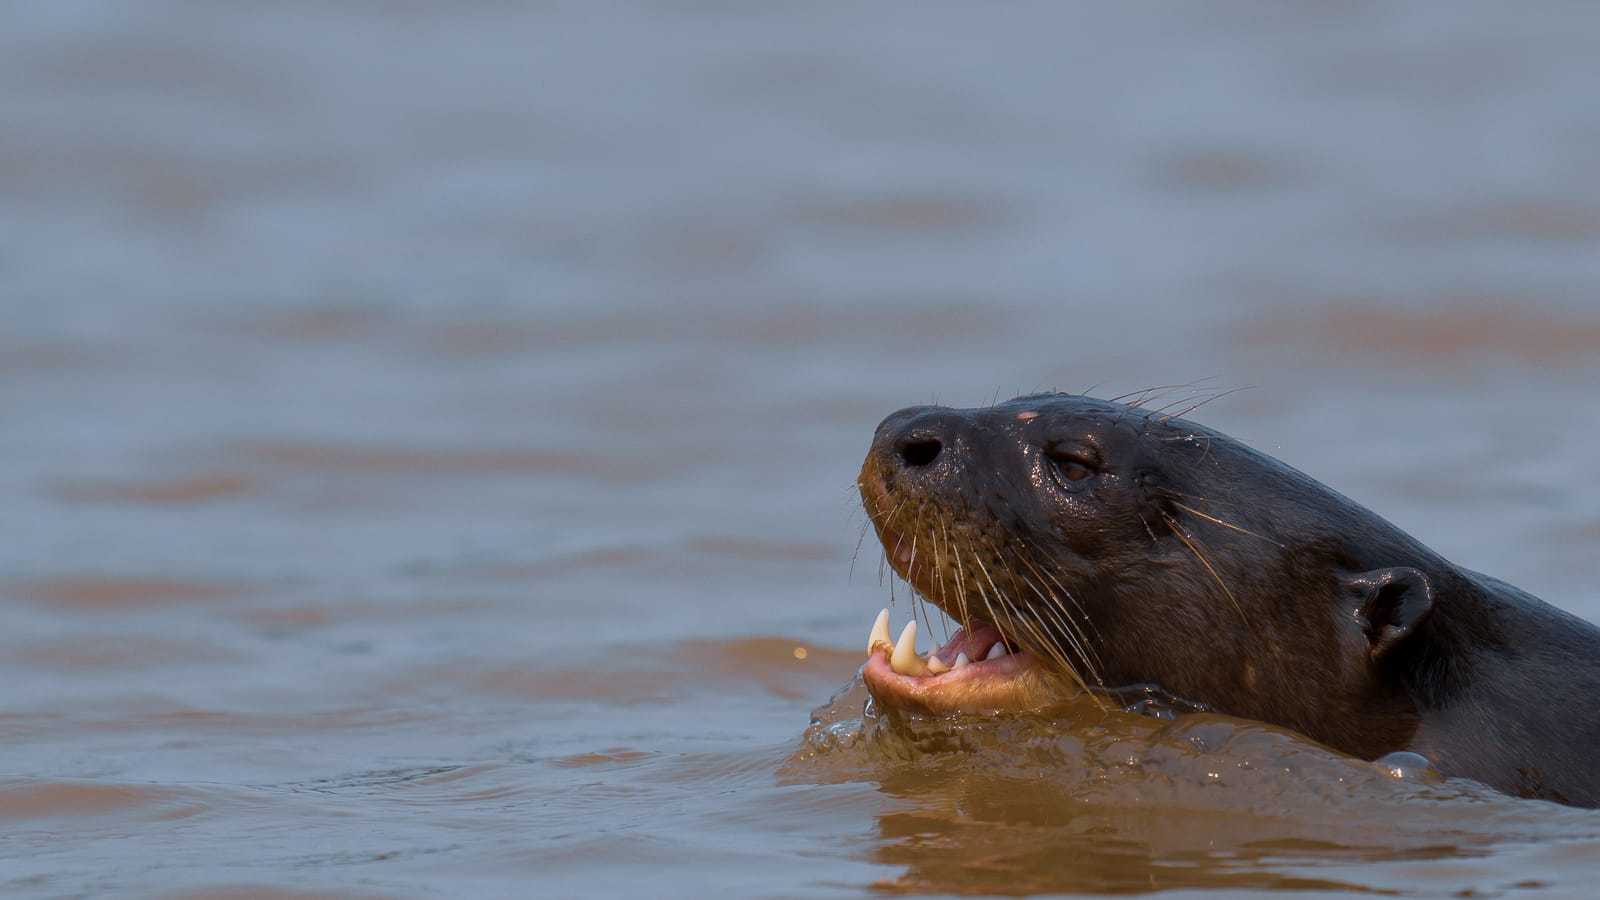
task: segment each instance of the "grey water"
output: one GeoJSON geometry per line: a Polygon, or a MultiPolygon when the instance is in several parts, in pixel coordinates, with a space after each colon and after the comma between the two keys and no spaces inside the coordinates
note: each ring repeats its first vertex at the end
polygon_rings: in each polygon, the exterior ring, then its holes
{"type": "Polygon", "coordinates": [[[6,896],[808,896],[1179,892],[1517,896],[1584,892],[1600,841],[1596,814],[1491,795],[1465,783],[1398,780],[1247,723],[1115,719],[1047,733],[1025,723],[960,723],[956,750],[882,729],[853,681],[871,619],[891,596],[852,484],[875,423],[894,408],[933,401],[969,406],[1043,388],[1114,394],[1169,383],[1221,394],[1195,415],[1367,504],[1459,564],[1503,578],[1595,621],[1600,489],[1589,475],[1600,432],[1600,107],[1592,102],[1600,12],[1586,4],[1155,3],[1151,4],[283,3],[75,0],[0,10],[0,866],[6,896]]]}

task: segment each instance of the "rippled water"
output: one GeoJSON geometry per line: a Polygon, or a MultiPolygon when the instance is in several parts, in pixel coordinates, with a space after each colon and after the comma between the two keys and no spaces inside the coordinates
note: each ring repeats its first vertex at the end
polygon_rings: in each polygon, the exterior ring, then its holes
{"type": "Polygon", "coordinates": [[[1478,4],[885,5],[116,3],[79,0],[0,11],[0,659],[0,892],[20,896],[705,896],[1273,890],[1498,896],[1582,892],[1600,841],[1598,814],[1496,796],[1463,782],[1396,778],[1263,727],[1205,716],[1172,721],[1080,710],[1067,721],[892,722],[875,715],[852,680],[872,616],[888,597],[851,488],[874,424],[893,408],[933,400],[968,405],[1039,388],[1121,390],[1200,379],[1233,393],[1196,414],[1372,506],[1451,558],[1600,620],[1594,558],[1600,499],[1591,471],[1600,367],[1600,110],[1590,101],[1596,12],[1574,3],[1534,16],[1478,4]]]}

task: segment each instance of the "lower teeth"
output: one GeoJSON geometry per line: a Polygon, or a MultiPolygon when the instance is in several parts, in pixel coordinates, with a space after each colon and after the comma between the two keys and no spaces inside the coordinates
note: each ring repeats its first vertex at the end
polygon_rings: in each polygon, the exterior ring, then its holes
{"type": "MultiPolygon", "coordinates": [[[[930,652],[927,656],[918,655],[915,650],[916,624],[915,618],[906,625],[897,641],[890,641],[889,622],[889,609],[884,609],[876,619],[869,637],[868,658],[881,650],[889,654],[892,671],[905,676],[918,676],[930,673],[936,675],[969,665],[973,662],[965,652],[958,653],[953,663],[947,664],[934,653],[930,652]]],[[[987,661],[1008,655],[1012,652],[1003,640],[993,644],[982,659],[987,661]]]]}
{"type": "Polygon", "coordinates": [[[904,629],[894,647],[891,657],[891,666],[896,673],[903,675],[922,675],[927,669],[927,662],[915,652],[916,622],[913,618],[904,629]]]}

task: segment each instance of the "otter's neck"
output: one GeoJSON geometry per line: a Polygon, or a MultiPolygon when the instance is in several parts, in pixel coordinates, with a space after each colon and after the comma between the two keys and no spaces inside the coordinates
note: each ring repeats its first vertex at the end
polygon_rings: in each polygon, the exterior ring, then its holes
{"type": "Polygon", "coordinates": [[[1401,673],[1422,717],[1411,747],[1429,758],[1446,775],[1469,777],[1509,793],[1583,805],[1600,805],[1600,772],[1592,765],[1592,748],[1600,745],[1600,721],[1584,721],[1580,711],[1575,717],[1568,699],[1594,696],[1600,689],[1593,661],[1600,658],[1600,630],[1510,585],[1473,573],[1462,573],[1437,605],[1419,644],[1401,673]],[[1589,739],[1570,740],[1574,728],[1589,739]]]}

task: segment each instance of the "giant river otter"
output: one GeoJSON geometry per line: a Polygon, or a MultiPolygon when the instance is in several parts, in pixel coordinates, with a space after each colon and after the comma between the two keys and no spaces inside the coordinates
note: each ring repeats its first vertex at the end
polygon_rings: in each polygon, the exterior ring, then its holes
{"type": "Polygon", "coordinates": [[[1469,777],[1509,793],[1600,807],[1600,629],[1503,582],[1455,566],[1385,520],[1294,469],[1203,426],[1131,405],[1068,394],[1039,394],[980,409],[913,407],[892,414],[879,426],[858,480],[862,499],[891,565],[919,594],[963,625],[945,645],[925,657],[915,654],[915,622],[892,642],[885,612],[873,628],[863,679],[882,705],[934,713],[1039,708],[1072,691],[1148,685],[1215,711],[1291,728],[1339,751],[1370,759],[1401,749],[1423,754],[1444,774],[1469,777]]]}

